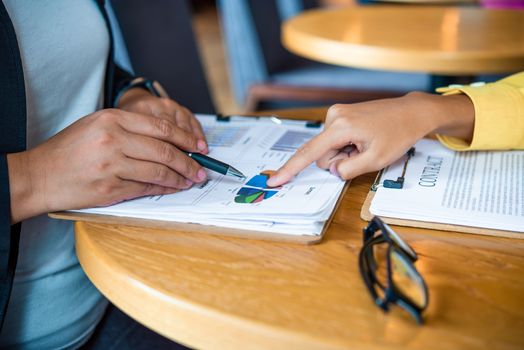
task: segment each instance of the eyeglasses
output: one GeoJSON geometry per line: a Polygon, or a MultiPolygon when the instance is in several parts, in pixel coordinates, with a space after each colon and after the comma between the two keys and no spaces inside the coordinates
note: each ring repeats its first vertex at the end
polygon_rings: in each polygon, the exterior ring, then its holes
{"type": "Polygon", "coordinates": [[[379,217],[374,217],[363,231],[364,244],[359,255],[359,264],[360,272],[369,291],[376,304],[387,313],[392,303],[398,305],[414,317],[419,324],[423,324],[422,313],[427,306],[429,298],[426,284],[419,272],[415,268],[414,263],[417,259],[417,255],[411,247],[406,243],[386,224],[379,217]]]}

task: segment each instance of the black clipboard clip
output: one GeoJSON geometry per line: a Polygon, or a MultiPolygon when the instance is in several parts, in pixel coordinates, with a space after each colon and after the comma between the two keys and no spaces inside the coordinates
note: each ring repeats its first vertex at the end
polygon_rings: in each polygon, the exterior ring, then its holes
{"type": "Polygon", "coordinates": [[[220,113],[219,112],[216,116],[216,121],[221,122],[229,122],[231,118],[229,117],[231,116],[227,116],[220,113]]]}
{"type": "Polygon", "coordinates": [[[246,115],[238,114],[226,115],[219,113],[217,113],[215,117],[217,122],[243,121],[246,121],[261,120],[261,118],[267,118],[273,121],[273,119],[279,119],[274,115],[246,115]]]}
{"type": "Polygon", "coordinates": [[[378,173],[376,178],[374,182],[371,187],[371,191],[376,191],[378,187],[383,187],[393,189],[402,189],[404,185],[406,169],[409,161],[415,154],[415,147],[411,147],[406,154],[406,159],[404,163],[403,170],[401,176],[395,180],[389,179],[385,179],[381,184],[380,181],[381,177],[385,169],[383,169],[378,173]]]}
{"type": "Polygon", "coordinates": [[[259,120],[262,118],[266,118],[273,123],[278,125],[283,124],[290,124],[303,125],[307,128],[318,129],[324,124],[320,121],[310,121],[290,119],[282,119],[275,115],[262,115],[258,116],[250,115],[239,115],[241,114],[225,115],[218,112],[215,117],[217,122],[229,122],[233,120],[235,121],[239,118],[243,119],[250,121],[255,120],[259,120]]]}

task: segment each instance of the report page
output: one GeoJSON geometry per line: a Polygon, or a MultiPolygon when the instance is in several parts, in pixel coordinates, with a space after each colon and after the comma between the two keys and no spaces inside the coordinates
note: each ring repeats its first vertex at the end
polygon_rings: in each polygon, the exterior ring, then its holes
{"type": "Polygon", "coordinates": [[[313,164],[302,172],[290,183],[274,188],[268,187],[266,183],[272,172],[284,164],[301,145],[321,131],[320,125],[311,125],[303,121],[286,121],[268,118],[238,117],[223,121],[218,120],[215,116],[198,115],[207,138],[210,150],[209,156],[231,165],[246,175],[244,180],[226,176],[207,170],[208,178],[204,183],[194,185],[191,189],[169,195],[146,197],[128,201],[108,207],[87,209],[82,212],[140,218],[203,224],[295,234],[320,234],[325,221],[329,219],[344,186],[344,181],[313,164]]]}
{"type": "MultiPolygon", "coordinates": [[[[415,154],[407,164],[404,187],[400,189],[385,188],[379,185],[370,208],[372,214],[387,217],[497,229],[524,232],[524,151],[485,151],[457,152],[447,149],[437,141],[425,139],[415,145],[415,154]]],[[[383,171],[381,179],[396,179],[401,174],[405,161],[404,157],[383,171]]]]}

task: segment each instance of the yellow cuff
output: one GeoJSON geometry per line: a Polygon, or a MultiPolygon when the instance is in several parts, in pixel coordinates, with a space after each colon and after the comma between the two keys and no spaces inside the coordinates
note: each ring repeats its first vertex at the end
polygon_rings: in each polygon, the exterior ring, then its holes
{"type": "Polygon", "coordinates": [[[437,135],[438,139],[446,146],[455,150],[503,150],[520,148],[524,148],[524,89],[500,82],[497,83],[472,86],[440,88],[436,90],[446,95],[463,93],[470,97],[474,105],[475,113],[475,123],[473,137],[471,144],[469,144],[465,141],[460,139],[442,135],[437,135]]]}

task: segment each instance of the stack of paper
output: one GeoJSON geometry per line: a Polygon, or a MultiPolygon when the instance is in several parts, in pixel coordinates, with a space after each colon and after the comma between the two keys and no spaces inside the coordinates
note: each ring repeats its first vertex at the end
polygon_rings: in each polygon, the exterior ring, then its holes
{"type": "MultiPolygon", "coordinates": [[[[370,206],[370,212],[375,215],[394,218],[486,228],[500,230],[524,232],[524,151],[491,152],[454,152],[444,147],[437,141],[424,139],[415,144],[416,151],[415,156],[409,160],[405,177],[404,189],[396,189],[379,187],[370,206]]],[[[405,159],[401,159],[384,171],[381,179],[396,179],[401,174],[405,159]]]]}
{"type": "Polygon", "coordinates": [[[283,121],[267,118],[233,117],[226,121],[217,121],[214,116],[198,116],[203,126],[211,150],[209,156],[230,164],[245,174],[248,179],[242,180],[208,171],[208,180],[204,183],[195,185],[191,189],[170,195],[140,198],[108,207],[87,209],[80,212],[157,220],[220,226],[245,230],[262,231],[295,235],[320,235],[325,224],[331,215],[344,186],[344,182],[328,172],[313,165],[303,171],[290,183],[277,188],[268,188],[266,182],[271,170],[275,170],[286,162],[298,147],[322,130],[318,127],[308,127],[307,122],[283,121]]]}

